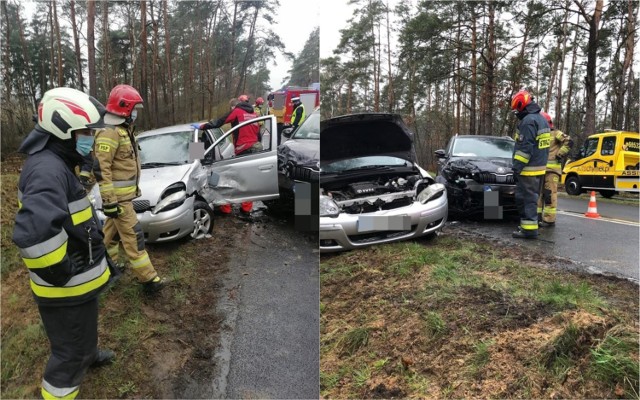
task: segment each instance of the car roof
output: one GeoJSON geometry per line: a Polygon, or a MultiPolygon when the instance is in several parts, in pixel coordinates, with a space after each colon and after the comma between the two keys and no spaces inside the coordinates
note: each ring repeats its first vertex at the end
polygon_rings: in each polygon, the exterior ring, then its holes
{"type": "Polygon", "coordinates": [[[507,136],[501,136],[481,135],[455,135],[454,138],[479,138],[496,139],[500,139],[513,140],[511,137],[507,136]]]}
{"type": "Polygon", "coordinates": [[[188,131],[192,131],[195,129],[189,124],[181,124],[165,127],[149,130],[142,132],[138,135],[139,137],[146,136],[176,132],[188,131]]]}
{"type": "Polygon", "coordinates": [[[625,131],[607,130],[607,131],[589,135],[590,139],[592,136],[593,138],[600,137],[608,136],[621,135],[625,135],[640,136],[640,133],[636,132],[625,131]]]}

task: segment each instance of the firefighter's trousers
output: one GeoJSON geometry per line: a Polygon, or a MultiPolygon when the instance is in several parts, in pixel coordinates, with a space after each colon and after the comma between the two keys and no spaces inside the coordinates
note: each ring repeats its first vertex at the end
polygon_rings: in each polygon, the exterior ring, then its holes
{"type": "Polygon", "coordinates": [[[526,176],[518,175],[515,193],[515,201],[520,217],[520,227],[525,235],[533,236],[537,236],[538,232],[538,224],[537,209],[538,195],[540,191],[540,185],[542,176],[526,176]]]}
{"type": "Polygon", "coordinates": [[[545,177],[543,190],[538,200],[538,209],[537,211],[543,221],[549,223],[555,223],[557,208],[557,188],[560,176],[556,173],[552,172],[546,172],[545,177]]]}
{"type": "Polygon", "coordinates": [[[88,367],[93,363],[97,355],[98,350],[97,346],[98,338],[97,326],[98,322],[98,299],[94,298],[82,304],[70,306],[39,306],[40,315],[51,346],[51,354],[45,369],[42,385],[41,393],[44,399],[74,399],[78,394],[80,384],[84,377],[88,367]]]}
{"type": "Polygon", "coordinates": [[[133,273],[139,282],[147,282],[155,278],[157,274],[145,249],[144,234],[138,220],[131,201],[120,202],[118,206],[122,207],[122,211],[117,218],[107,218],[103,228],[104,236],[104,240],[109,256],[115,261],[117,260],[119,251],[119,243],[121,243],[133,273]]]}

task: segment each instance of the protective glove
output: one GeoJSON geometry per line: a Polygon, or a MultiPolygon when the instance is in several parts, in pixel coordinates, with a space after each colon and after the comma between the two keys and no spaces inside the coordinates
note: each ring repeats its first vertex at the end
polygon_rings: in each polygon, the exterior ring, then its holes
{"type": "Polygon", "coordinates": [[[192,126],[191,127],[195,129],[203,129],[200,127],[203,127],[201,126],[205,124],[200,124],[194,123],[190,125],[192,126]]]}
{"type": "Polygon", "coordinates": [[[121,212],[121,207],[117,204],[119,203],[113,203],[109,204],[104,204],[103,207],[103,211],[106,216],[112,218],[118,218],[118,216],[121,212]]]}

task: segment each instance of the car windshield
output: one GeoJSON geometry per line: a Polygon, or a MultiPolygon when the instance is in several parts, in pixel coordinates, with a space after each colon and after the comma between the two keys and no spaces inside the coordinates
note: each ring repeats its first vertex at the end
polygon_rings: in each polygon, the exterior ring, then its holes
{"type": "Polygon", "coordinates": [[[400,158],[389,156],[370,156],[366,157],[362,157],[337,161],[322,166],[320,170],[324,173],[336,173],[348,171],[359,170],[382,168],[392,167],[407,166],[412,164],[408,161],[400,158]]]}
{"type": "Polygon", "coordinates": [[[304,121],[302,125],[297,129],[291,139],[311,139],[320,140],[320,113],[314,112],[304,121]]]}
{"type": "Polygon", "coordinates": [[[488,138],[476,137],[465,137],[463,138],[457,138],[454,143],[451,153],[452,156],[461,157],[503,158],[512,158],[515,143],[513,140],[505,138],[493,137],[488,138]]]}
{"type": "Polygon", "coordinates": [[[140,147],[140,159],[142,165],[147,164],[172,165],[189,163],[189,145],[192,141],[193,131],[179,131],[149,136],[139,137],[137,141],[140,147]]]}

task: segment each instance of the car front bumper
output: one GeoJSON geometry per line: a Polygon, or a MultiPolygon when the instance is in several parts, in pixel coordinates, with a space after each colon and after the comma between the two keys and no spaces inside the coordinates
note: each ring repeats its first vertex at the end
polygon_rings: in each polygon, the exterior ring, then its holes
{"type": "Polygon", "coordinates": [[[410,220],[410,230],[394,231],[382,230],[364,233],[358,231],[358,225],[359,215],[343,213],[334,218],[328,217],[320,217],[319,238],[321,253],[349,250],[375,244],[386,243],[420,237],[437,231],[442,228],[446,221],[448,212],[447,197],[443,195],[424,204],[415,202],[407,206],[389,210],[378,211],[360,215],[387,217],[408,216],[410,220]]]}
{"type": "Polygon", "coordinates": [[[449,207],[452,212],[470,214],[483,212],[485,206],[495,206],[495,204],[485,204],[485,192],[498,192],[498,206],[502,206],[505,211],[512,211],[516,209],[515,200],[515,185],[501,184],[483,184],[472,181],[468,181],[464,187],[447,182],[445,184],[449,201],[449,207]]]}
{"type": "MultiPolygon", "coordinates": [[[[147,243],[157,243],[171,241],[179,239],[192,233],[194,226],[194,213],[193,209],[194,201],[194,196],[187,198],[182,205],[172,210],[164,211],[154,215],[149,211],[136,214],[142,229],[147,243]]],[[[101,210],[96,210],[99,218],[104,224],[106,218],[101,210]]]]}

